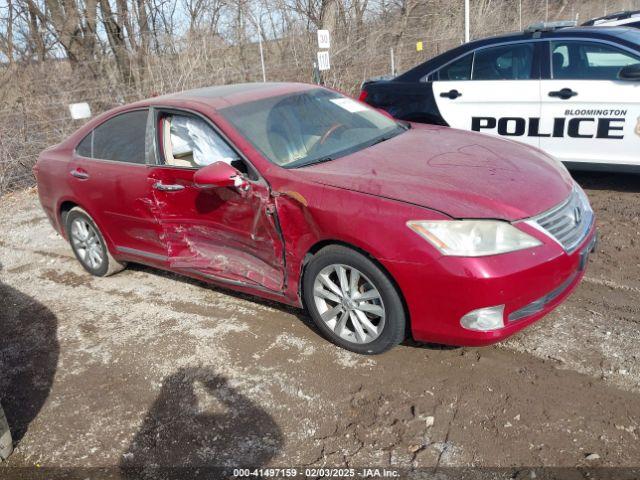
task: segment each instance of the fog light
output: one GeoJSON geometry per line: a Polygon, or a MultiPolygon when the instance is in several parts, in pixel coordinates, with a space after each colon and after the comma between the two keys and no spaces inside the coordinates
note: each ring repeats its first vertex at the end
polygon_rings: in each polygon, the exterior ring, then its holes
{"type": "Polygon", "coordinates": [[[498,306],[483,308],[472,311],[463,316],[460,321],[461,325],[466,329],[480,331],[487,331],[499,329],[504,327],[504,305],[500,305],[498,306]]]}

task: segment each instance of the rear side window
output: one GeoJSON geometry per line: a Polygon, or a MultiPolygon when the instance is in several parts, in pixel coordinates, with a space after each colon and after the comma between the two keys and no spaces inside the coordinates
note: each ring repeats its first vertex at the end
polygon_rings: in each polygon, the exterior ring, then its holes
{"type": "Polygon", "coordinates": [[[534,46],[530,43],[520,43],[516,44],[481,49],[475,52],[472,76],[472,80],[527,80],[532,78],[532,72],[534,52],[534,46]]]}
{"type": "Polygon", "coordinates": [[[78,146],[76,150],[79,155],[99,159],[141,164],[145,163],[145,139],[148,111],[143,110],[120,114],[108,120],[94,129],[78,146]]]}
{"type": "Polygon", "coordinates": [[[470,80],[473,61],[473,52],[445,66],[439,70],[439,81],[464,80],[470,80]]]}
{"type": "Polygon", "coordinates": [[[626,66],[640,63],[640,57],[612,46],[594,42],[572,41],[564,41],[560,42],[551,42],[551,54],[553,77],[555,79],[607,80],[617,80],[620,69],[626,66]]]}
{"type": "Polygon", "coordinates": [[[77,154],[84,157],[88,157],[88,158],[92,157],[92,150],[93,130],[82,140],[76,149],[77,154]]]}

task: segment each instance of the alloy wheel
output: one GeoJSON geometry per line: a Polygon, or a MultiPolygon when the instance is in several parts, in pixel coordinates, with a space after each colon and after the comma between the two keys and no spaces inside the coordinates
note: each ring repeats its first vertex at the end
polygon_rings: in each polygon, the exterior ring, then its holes
{"type": "Polygon", "coordinates": [[[104,250],[101,239],[94,226],[83,218],[75,218],[72,222],[70,231],[72,244],[80,260],[91,269],[96,270],[100,268],[104,261],[104,250]]]}
{"type": "Polygon", "coordinates": [[[360,344],[370,343],[379,337],[385,326],[385,309],[381,294],[373,283],[360,271],[352,266],[341,264],[332,264],[322,269],[315,278],[313,295],[315,303],[322,320],[333,333],[343,339],[350,342],[360,344]]]}

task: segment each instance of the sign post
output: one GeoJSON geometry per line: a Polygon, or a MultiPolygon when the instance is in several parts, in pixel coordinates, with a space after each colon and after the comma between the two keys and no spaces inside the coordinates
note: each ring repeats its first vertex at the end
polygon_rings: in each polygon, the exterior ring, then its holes
{"type": "Polygon", "coordinates": [[[465,43],[468,43],[470,39],[470,9],[469,0],[465,0],[464,7],[464,35],[465,43]]]}
{"type": "Polygon", "coordinates": [[[318,46],[321,49],[329,49],[330,47],[330,32],[327,30],[318,30],[317,32],[318,46]]]}
{"type": "Polygon", "coordinates": [[[320,51],[317,53],[318,65],[318,69],[321,71],[325,71],[330,69],[330,61],[329,52],[327,51],[320,51]]]}
{"type": "Polygon", "coordinates": [[[317,53],[317,63],[318,83],[323,84],[322,72],[330,69],[330,59],[329,52],[331,40],[330,39],[330,32],[327,30],[317,30],[317,38],[319,51],[317,53]]]}

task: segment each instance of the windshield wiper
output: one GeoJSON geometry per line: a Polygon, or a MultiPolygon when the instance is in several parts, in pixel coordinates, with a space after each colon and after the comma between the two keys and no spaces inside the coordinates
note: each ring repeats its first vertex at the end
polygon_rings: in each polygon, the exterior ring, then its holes
{"type": "Polygon", "coordinates": [[[334,160],[334,157],[330,156],[324,156],[309,162],[303,164],[299,166],[302,167],[318,164],[323,163],[334,160]]]}
{"type": "Polygon", "coordinates": [[[392,132],[388,134],[382,136],[373,141],[369,146],[373,146],[388,140],[395,137],[404,131],[408,130],[409,126],[408,128],[403,126],[404,125],[399,125],[402,130],[401,132],[397,131],[392,132]]]}
{"type": "Polygon", "coordinates": [[[377,139],[370,144],[370,146],[373,146],[388,140],[397,136],[397,133],[393,133],[395,134],[390,134],[382,136],[377,139]]]}

